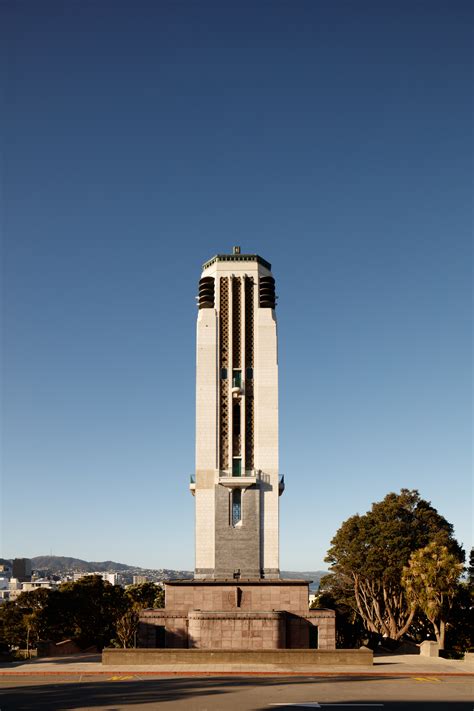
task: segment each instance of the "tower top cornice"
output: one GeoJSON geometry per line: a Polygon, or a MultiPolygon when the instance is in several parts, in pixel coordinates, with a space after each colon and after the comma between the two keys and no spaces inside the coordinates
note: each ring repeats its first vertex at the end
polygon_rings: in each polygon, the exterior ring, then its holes
{"type": "Polygon", "coordinates": [[[231,254],[217,254],[203,264],[203,271],[216,262],[256,262],[271,271],[271,264],[260,256],[256,254],[241,254],[240,252],[236,252],[234,247],[234,252],[231,254]]]}

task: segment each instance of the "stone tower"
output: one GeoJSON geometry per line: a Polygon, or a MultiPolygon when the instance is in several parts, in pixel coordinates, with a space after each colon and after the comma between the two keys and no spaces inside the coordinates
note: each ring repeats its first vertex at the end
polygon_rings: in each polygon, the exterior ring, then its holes
{"type": "Polygon", "coordinates": [[[269,263],[256,254],[241,254],[239,247],[234,247],[233,253],[216,255],[203,265],[198,297],[196,399],[196,472],[190,486],[195,497],[196,519],[195,579],[279,579],[279,497],[284,487],[278,464],[278,384],[277,329],[275,313],[275,283],[269,263]]]}
{"type": "Polygon", "coordinates": [[[197,333],[196,472],[191,479],[190,488],[195,497],[196,519],[196,562],[194,580],[168,580],[165,586],[165,609],[141,610],[138,634],[138,646],[226,650],[328,649],[335,649],[335,614],[333,610],[308,610],[308,580],[279,579],[279,497],[284,487],[278,464],[278,386],[277,331],[275,313],[275,284],[270,264],[256,254],[242,254],[237,246],[231,254],[218,254],[205,263],[199,283],[197,333]]]}

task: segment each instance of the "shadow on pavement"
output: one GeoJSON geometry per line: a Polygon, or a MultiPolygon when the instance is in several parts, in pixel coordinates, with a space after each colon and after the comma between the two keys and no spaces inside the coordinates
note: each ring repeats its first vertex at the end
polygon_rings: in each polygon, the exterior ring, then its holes
{"type": "Polygon", "coordinates": [[[62,665],[84,663],[101,663],[101,654],[94,654],[88,653],[86,654],[70,655],[62,657],[42,657],[29,660],[19,660],[11,662],[5,662],[0,664],[0,670],[5,671],[17,668],[21,666],[25,666],[25,671],[37,671],[42,665],[54,663],[54,665],[62,665]]]}
{"type": "Polygon", "coordinates": [[[1,707],[2,711],[33,711],[42,710],[55,711],[82,708],[106,708],[112,711],[122,704],[130,705],[149,704],[153,707],[162,702],[180,700],[226,693],[225,687],[217,688],[215,683],[198,682],[197,680],[152,680],[120,681],[121,677],[115,674],[108,680],[98,681],[70,682],[62,680],[44,684],[20,685],[23,681],[19,679],[10,680],[16,686],[8,688],[2,685],[1,707]]]}
{"type": "Polygon", "coordinates": [[[101,654],[87,653],[87,654],[59,657],[43,657],[29,662],[33,666],[40,666],[41,664],[52,663],[56,665],[60,665],[84,663],[100,663],[102,658],[101,654]]]}
{"type": "MultiPolygon", "coordinates": [[[[260,703],[265,699],[265,689],[281,685],[294,686],[311,683],[317,698],[317,685],[335,682],[356,683],[371,681],[382,681],[391,678],[380,675],[360,678],[351,676],[293,678],[295,677],[261,678],[257,679],[248,677],[192,678],[129,679],[124,675],[112,672],[108,679],[91,681],[86,678],[82,681],[57,679],[41,684],[29,677],[4,679],[1,685],[2,691],[1,711],[8,711],[63,711],[80,708],[106,708],[110,711],[115,711],[118,707],[150,704],[150,708],[155,708],[160,702],[193,701],[196,709],[196,699],[209,697],[222,696],[221,702],[217,705],[213,704],[214,709],[225,709],[228,705],[224,695],[246,688],[257,686],[262,695],[260,703]]],[[[472,710],[472,704],[445,704],[437,703],[424,706],[422,702],[411,705],[414,710],[419,711],[425,708],[435,711],[457,711],[472,710]]],[[[390,709],[410,708],[410,702],[384,702],[383,711],[390,709]]],[[[261,710],[271,708],[270,701],[261,710]]],[[[294,705],[286,708],[298,708],[294,705]]],[[[364,703],[359,700],[353,703],[364,703]]],[[[252,707],[257,711],[260,707],[252,707]]]]}

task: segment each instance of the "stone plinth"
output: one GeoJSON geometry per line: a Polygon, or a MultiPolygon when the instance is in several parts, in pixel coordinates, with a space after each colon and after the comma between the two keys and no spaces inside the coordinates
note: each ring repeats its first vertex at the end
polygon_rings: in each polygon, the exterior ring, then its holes
{"type": "Polygon", "coordinates": [[[232,580],[201,580],[177,581],[166,583],[166,592],[165,605],[166,609],[179,610],[185,612],[192,610],[223,611],[240,610],[244,611],[281,610],[298,613],[302,610],[308,610],[308,582],[299,580],[241,580],[236,581],[232,580]]]}
{"type": "Polygon", "coordinates": [[[299,580],[192,580],[188,581],[173,581],[166,584],[166,609],[149,609],[141,612],[138,634],[138,643],[140,647],[148,648],[152,647],[247,650],[306,649],[335,649],[335,614],[333,610],[308,610],[308,582],[299,580]]]}
{"type": "Polygon", "coordinates": [[[203,649],[284,649],[286,645],[286,621],[284,612],[232,612],[190,611],[188,615],[188,631],[189,647],[203,649]]]}
{"type": "Polygon", "coordinates": [[[371,650],[364,648],[356,650],[307,650],[292,649],[272,650],[236,650],[178,649],[131,649],[111,648],[102,650],[102,664],[108,666],[156,665],[169,666],[185,665],[192,667],[197,664],[201,670],[203,665],[207,665],[209,669],[226,666],[230,671],[233,665],[239,665],[239,671],[245,664],[250,671],[259,665],[271,665],[272,672],[276,669],[296,671],[318,671],[318,667],[329,665],[360,666],[373,666],[373,654],[371,650]]]}
{"type": "Polygon", "coordinates": [[[437,641],[424,640],[420,645],[420,655],[424,656],[433,657],[439,657],[439,645],[437,641]]]}

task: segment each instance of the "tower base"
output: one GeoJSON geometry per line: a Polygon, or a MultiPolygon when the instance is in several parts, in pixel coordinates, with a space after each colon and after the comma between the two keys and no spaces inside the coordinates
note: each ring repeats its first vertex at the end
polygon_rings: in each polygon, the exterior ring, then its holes
{"type": "Polygon", "coordinates": [[[138,646],[146,648],[164,648],[232,649],[245,650],[272,649],[335,649],[335,611],[326,609],[308,610],[308,582],[300,580],[241,579],[237,580],[199,580],[173,581],[166,584],[166,605],[164,609],[148,609],[141,612],[138,633],[138,646]]]}

